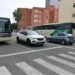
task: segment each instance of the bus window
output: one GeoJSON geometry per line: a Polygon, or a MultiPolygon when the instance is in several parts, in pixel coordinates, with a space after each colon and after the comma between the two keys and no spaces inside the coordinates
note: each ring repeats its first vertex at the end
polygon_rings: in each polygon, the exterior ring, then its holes
{"type": "Polygon", "coordinates": [[[0,22],[0,32],[4,32],[5,31],[5,27],[3,22],[0,22]]]}

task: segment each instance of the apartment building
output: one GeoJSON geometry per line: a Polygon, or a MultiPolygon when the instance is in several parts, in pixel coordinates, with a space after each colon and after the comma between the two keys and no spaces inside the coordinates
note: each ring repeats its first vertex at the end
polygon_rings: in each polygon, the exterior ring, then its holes
{"type": "Polygon", "coordinates": [[[59,22],[74,22],[75,24],[75,0],[67,0],[69,1],[63,0],[58,0],[59,2],[59,22]]]}
{"type": "Polygon", "coordinates": [[[54,7],[56,6],[50,5],[44,10],[44,14],[45,18],[44,16],[44,21],[45,23],[48,18],[48,22],[46,23],[54,23],[58,22],[58,16],[59,10],[56,8],[54,7]]]}
{"type": "Polygon", "coordinates": [[[32,9],[31,20],[31,24],[32,26],[39,25],[43,24],[43,11],[45,8],[33,7],[32,9]]]}
{"type": "Polygon", "coordinates": [[[29,26],[42,25],[50,23],[53,23],[58,22],[58,9],[56,9],[53,5],[49,5],[47,8],[33,7],[32,9],[24,8],[20,8],[20,11],[22,16],[20,21],[18,21],[18,29],[24,29],[29,26]]]}
{"type": "Polygon", "coordinates": [[[17,22],[18,26],[18,29],[23,29],[27,27],[25,26],[30,26],[31,24],[31,16],[32,10],[27,8],[19,8],[19,12],[21,12],[21,17],[20,21],[17,22]]]}

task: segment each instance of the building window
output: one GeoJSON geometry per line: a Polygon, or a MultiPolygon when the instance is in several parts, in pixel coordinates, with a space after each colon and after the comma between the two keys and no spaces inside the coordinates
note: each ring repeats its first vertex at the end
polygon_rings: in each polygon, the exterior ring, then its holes
{"type": "Polygon", "coordinates": [[[46,23],[48,23],[48,20],[46,20],[46,23]]]}
{"type": "Polygon", "coordinates": [[[39,13],[43,12],[39,10],[39,13]]]}
{"type": "Polygon", "coordinates": [[[36,12],[38,12],[38,10],[33,10],[36,12]]]}
{"type": "Polygon", "coordinates": [[[34,22],[38,22],[38,20],[34,20],[34,22]]]}
{"type": "Polygon", "coordinates": [[[75,14],[72,14],[72,17],[75,17],[75,14]]]}
{"type": "Polygon", "coordinates": [[[38,15],[34,15],[34,17],[38,17],[38,15]]]}
{"type": "Polygon", "coordinates": [[[73,3],[73,7],[75,7],[75,3],[73,3]]]}

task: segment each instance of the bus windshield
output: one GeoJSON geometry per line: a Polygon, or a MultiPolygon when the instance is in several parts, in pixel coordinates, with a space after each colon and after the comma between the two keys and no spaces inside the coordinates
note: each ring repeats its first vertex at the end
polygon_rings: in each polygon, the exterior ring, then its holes
{"type": "Polygon", "coordinates": [[[9,33],[10,31],[10,19],[8,18],[0,18],[0,32],[5,33],[9,33]]]}

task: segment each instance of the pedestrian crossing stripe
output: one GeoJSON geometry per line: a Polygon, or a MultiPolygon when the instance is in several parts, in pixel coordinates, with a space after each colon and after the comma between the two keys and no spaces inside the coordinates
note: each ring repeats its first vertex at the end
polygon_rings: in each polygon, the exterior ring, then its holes
{"type": "Polygon", "coordinates": [[[24,71],[24,73],[26,73],[28,75],[45,75],[39,71],[35,69],[31,66],[25,62],[19,62],[21,63],[16,63],[16,66],[20,68],[20,69],[24,71]]]}
{"type": "Polygon", "coordinates": [[[75,55],[75,52],[67,52],[70,54],[75,55]]]}
{"type": "Polygon", "coordinates": [[[75,57],[71,56],[72,55],[63,54],[59,54],[59,56],[60,56],[73,60],[75,60],[75,57]]]}
{"type": "Polygon", "coordinates": [[[75,63],[73,63],[69,61],[59,58],[55,56],[48,56],[48,58],[53,60],[59,63],[61,63],[70,67],[75,68],[75,63]]]}
{"type": "Polygon", "coordinates": [[[0,75],[12,75],[5,66],[1,66],[3,67],[0,67],[0,75]]]}
{"type": "Polygon", "coordinates": [[[39,58],[35,59],[33,61],[43,66],[48,69],[53,71],[60,75],[75,75],[75,74],[72,74],[72,73],[65,70],[57,66],[56,66],[49,62],[47,62],[39,58]]]}

